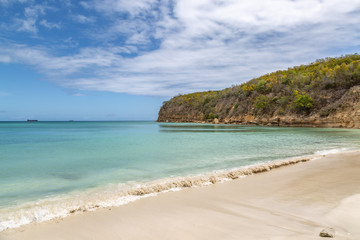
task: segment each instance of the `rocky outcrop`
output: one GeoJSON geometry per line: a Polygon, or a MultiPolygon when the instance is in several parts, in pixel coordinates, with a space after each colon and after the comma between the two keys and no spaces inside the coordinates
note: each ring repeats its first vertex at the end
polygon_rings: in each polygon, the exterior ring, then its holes
{"type": "Polygon", "coordinates": [[[321,237],[334,238],[335,236],[335,230],[332,228],[328,227],[324,229],[320,232],[319,236],[321,237]]]}
{"type": "MultiPolygon", "coordinates": [[[[233,114],[229,111],[228,115],[219,118],[209,119],[205,119],[205,114],[195,109],[188,108],[187,106],[181,106],[170,104],[164,104],[160,110],[158,120],[160,122],[183,122],[206,123],[236,124],[253,125],[284,126],[315,127],[333,127],[356,128],[360,128],[360,86],[354,86],[344,93],[340,99],[332,103],[325,106],[317,111],[309,115],[294,114],[284,115],[268,115],[264,114],[260,115],[250,114],[233,114]],[[327,109],[331,109],[330,113],[326,116],[321,114],[327,109]]],[[[235,100],[229,99],[228,101],[237,101],[235,100]]]]}

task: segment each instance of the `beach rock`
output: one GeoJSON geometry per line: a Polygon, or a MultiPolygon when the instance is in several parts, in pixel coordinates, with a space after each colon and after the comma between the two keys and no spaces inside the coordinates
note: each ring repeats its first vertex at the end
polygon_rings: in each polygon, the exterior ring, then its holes
{"type": "Polygon", "coordinates": [[[328,227],[324,229],[320,232],[319,236],[320,234],[320,237],[326,237],[331,238],[335,237],[335,230],[332,228],[328,227]]]}

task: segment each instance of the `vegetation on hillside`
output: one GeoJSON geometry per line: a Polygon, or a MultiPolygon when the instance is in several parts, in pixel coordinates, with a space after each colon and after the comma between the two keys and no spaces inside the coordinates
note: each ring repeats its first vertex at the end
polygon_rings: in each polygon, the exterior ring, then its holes
{"type": "Polygon", "coordinates": [[[268,116],[291,114],[295,114],[307,116],[316,112],[321,116],[326,117],[338,108],[342,107],[338,100],[352,87],[356,85],[360,85],[360,55],[355,54],[334,58],[320,59],[311,64],[298,66],[285,70],[273,72],[251,80],[245,83],[219,91],[200,92],[177,96],[164,103],[162,109],[163,111],[171,109],[178,114],[188,115],[191,113],[197,116],[201,116],[202,120],[210,120],[216,118],[222,119],[234,116],[249,114],[259,116],[265,115],[268,116]]]}

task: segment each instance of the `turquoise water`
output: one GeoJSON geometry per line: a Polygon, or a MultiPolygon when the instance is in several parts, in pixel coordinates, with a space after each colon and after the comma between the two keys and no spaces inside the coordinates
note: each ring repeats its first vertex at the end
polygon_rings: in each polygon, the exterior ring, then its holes
{"type": "MultiPolygon", "coordinates": [[[[0,122],[0,231],[8,227],[18,226],[21,218],[19,211],[30,218],[24,223],[52,218],[54,212],[43,219],[38,210],[42,203],[49,207],[49,202],[56,204],[57,199],[69,199],[89,190],[104,191],[104,186],[117,186],[117,190],[127,186],[171,177],[192,175],[224,169],[229,169],[274,160],[312,154],[322,151],[339,151],[360,149],[360,130],[342,129],[294,128],[259,127],[228,125],[196,124],[181,124],[145,122],[0,122]],[[26,215],[27,210],[32,211],[35,205],[37,208],[36,217],[30,214],[26,215]]],[[[61,211],[61,206],[53,210],[61,211]]],[[[82,199],[82,204],[86,204],[86,200],[82,199]]],[[[96,196],[103,194],[98,192],[96,196]]],[[[110,188],[105,189],[108,193],[110,188]]]]}

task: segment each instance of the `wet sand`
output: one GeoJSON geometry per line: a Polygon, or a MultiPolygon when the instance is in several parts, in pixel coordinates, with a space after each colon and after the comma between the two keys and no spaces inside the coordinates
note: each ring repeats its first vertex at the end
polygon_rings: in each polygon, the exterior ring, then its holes
{"type": "Polygon", "coordinates": [[[273,240],[292,239],[325,239],[318,236],[320,231],[326,227],[333,227],[337,233],[334,239],[360,239],[360,152],[333,154],[314,160],[280,168],[228,182],[216,184],[204,187],[190,188],[177,192],[162,193],[154,197],[145,198],[129,204],[114,208],[76,214],[63,219],[28,225],[15,229],[10,229],[0,233],[0,239],[19,240],[35,239],[40,240],[59,239],[110,239],[208,239],[269,239],[273,240]]]}

